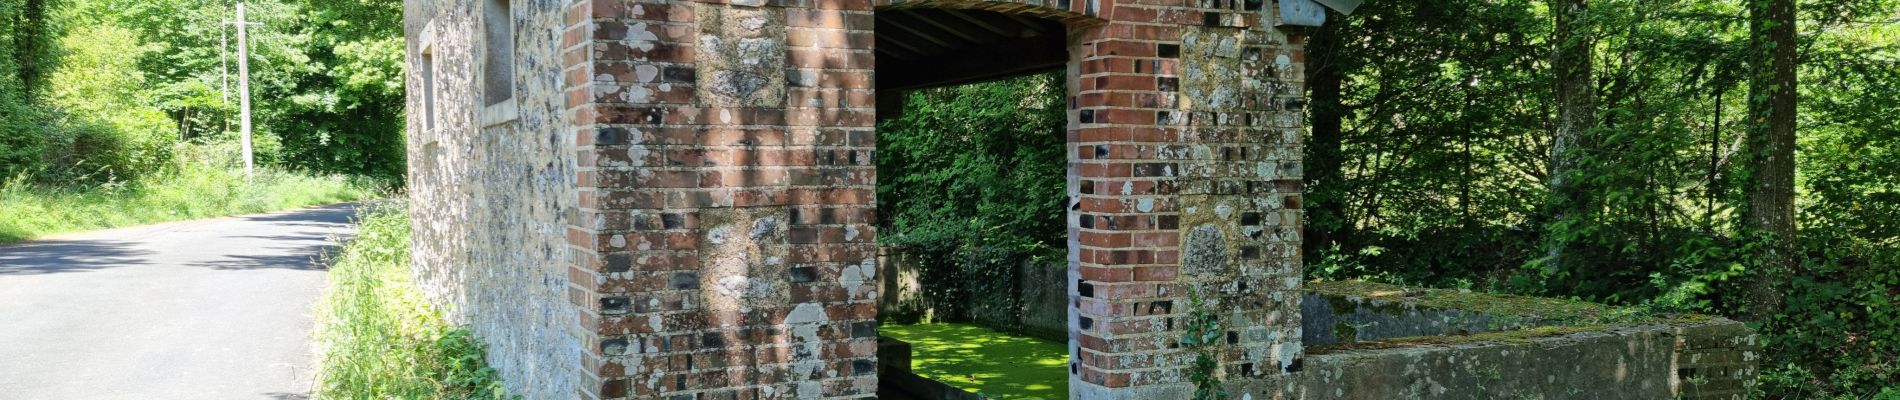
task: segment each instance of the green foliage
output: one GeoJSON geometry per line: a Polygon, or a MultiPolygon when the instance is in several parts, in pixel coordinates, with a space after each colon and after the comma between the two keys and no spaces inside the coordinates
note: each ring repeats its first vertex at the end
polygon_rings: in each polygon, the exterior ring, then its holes
{"type": "Polygon", "coordinates": [[[341,176],[317,176],[266,169],[259,170],[257,176],[247,181],[241,169],[193,162],[132,182],[111,182],[81,185],[69,184],[53,185],[36,183],[23,173],[0,182],[0,244],[60,233],[161,222],[273,211],[371,198],[385,192],[387,184],[366,179],[341,176]]]}
{"type": "MultiPolygon", "coordinates": [[[[1370,1],[1355,14],[1330,21],[1348,37],[1332,66],[1344,72],[1341,152],[1308,152],[1307,166],[1339,164],[1338,179],[1309,183],[1308,206],[1320,228],[1342,228],[1351,235],[1335,247],[1306,252],[1309,276],[1331,279],[1363,278],[1405,284],[1514,292],[1741,317],[1745,284],[1764,275],[1755,250],[1771,244],[1737,226],[1749,192],[1743,135],[1748,126],[1747,67],[1768,60],[1748,47],[1748,14],[1743,0],[1591,1],[1589,22],[1597,41],[1595,65],[1600,117],[1587,139],[1594,144],[1570,179],[1592,190],[1585,212],[1557,220],[1546,209],[1556,101],[1550,58],[1553,20],[1545,2],[1509,0],[1370,1]],[[1546,264],[1545,243],[1576,242],[1580,252],[1565,257],[1563,265],[1546,264]]],[[[1800,54],[1797,169],[1798,243],[1800,266],[1786,286],[1786,311],[1758,324],[1766,343],[1763,398],[1864,398],[1896,395],[1899,323],[1891,310],[1900,288],[1900,200],[1900,67],[1900,3],[1892,0],[1800,1],[1797,29],[1800,54]]]]}
{"type": "Polygon", "coordinates": [[[45,150],[48,117],[42,108],[34,103],[35,96],[45,85],[44,72],[56,64],[58,55],[53,44],[57,38],[56,26],[47,18],[51,11],[63,2],[56,0],[0,0],[0,50],[5,54],[0,54],[0,176],[12,176],[44,167],[45,163],[39,155],[45,150]],[[38,10],[28,4],[39,4],[38,10]]]}
{"type": "Polygon", "coordinates": [[[465,328],[450,326],[410,280],[410,222],[401,203],[370,207],[359,222],[359,232],[329,267],[331,283],[319,305],[317,339],[322,362],[317,378],[317,398],[329,399],[509,399],[496,372],[484,362],[484,345],[465,328]]]}
{"type": "Polygon", "coordinates": [[[1224,330],[1218,318],[1208,307],[1197,292],[1189,291],[1190,302],[1180,344],[1193,352],[1194,358],[1188,369],[1190,382],[1195,385],[1194,400],[1224,400],[1230,397],[1220,382],[1219,352],[1216,348],[1222,343],[1224,330]]]}
{"type": "Polygon", "coordinates": [[[65,120],[48,140],[55,151],[42,154],[55,169],[46,173],[45,178],[68,180],[109,181],[135,177],[165,167],[177,142],[177,127],[162,110],[147,105],[145,74],[136,66],[139,58],[152,50],[140,43],[134,32],[110,23],[76,27],[60,42],[67,53],[60,68],[51,75],[46,101],[65,120]]]}
{"type": "Polygon", "coordinates": [[[1066,120],[1061,73],[1045,73],[1006,80],[912,92],[902,117],[879,124],[878,185],[883,243],[898,246],[918,261],[922,280],[959,283],[923,287],[937,315],[949,321],[968,321],[971,306],[1019,312],[1014,287],[1019,264],[1050,265],[1065,254],[1066,225],[1063,217],[1066,120]]]}
{"type": "MultiPolygon", "coordinates": [[[[45,29],[34,31],[19,27],[22,0],[0,0],[0,40],[19,43],[41,43],[39,52],[17,52],[0,63],[0,174],[32,173],[43,182],[103,182],[133,180],[166,164],[176,143],[213,144],[236,140],[238,125],[238,51],[234,25],[234,2],[185,0],[34,0],[46,4],[45,29]],[[28,73],[24,61],[33,61],[37,74],[28,73]],[[31,42],[23,32],[39,32],[31,42]]],[[[268,0],[248,2],[251,85],[258,163],[287,170],[368,175],[399,182],[404,170],[401,2],[362,0],[342,1],[268,0]]]]}
{"type": "Polygon", "coordinates": [[[281,136],[286,146],[286,162],[313,170],[352,173],[394,178],[405,174],[405,143],[403,138],[404,82],[401,2],[370,0],[342,0],[338,1],[306,1],[298,17],[308,41],[306,52],[316,67],[311,73],[302,77],[285,111],[281,136]]]}

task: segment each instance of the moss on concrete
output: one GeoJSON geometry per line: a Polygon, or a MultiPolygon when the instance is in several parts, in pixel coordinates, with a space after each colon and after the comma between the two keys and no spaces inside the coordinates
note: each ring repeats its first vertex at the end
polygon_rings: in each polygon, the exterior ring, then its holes
{"type": "Polygon", "coordinates": [[[1416,336],[1315,346],[1306,349],[1312,354],[1322,354],[1344,350],[1453,345],[1487,342],[1522,344],[1541,338],[1592,332],[1602,332],[1621,327],[1651,324],[1690,325],[1711,322],[1713,317],[1696,314],[1666,314],[1635,307],[1615,307],[1589,302],[1456,290],[1417,288],[1359,281],[1316,281],[1307,283],[1305,290],[1329,297],[1331,301],[1355,304],[1335,304],[1335,308],[1372,303],[1388,304],[1394,307],[1416,307],[1471,311],[1506,320],[1526,321],[1534,327],[1459,335],[1416,336]]]}

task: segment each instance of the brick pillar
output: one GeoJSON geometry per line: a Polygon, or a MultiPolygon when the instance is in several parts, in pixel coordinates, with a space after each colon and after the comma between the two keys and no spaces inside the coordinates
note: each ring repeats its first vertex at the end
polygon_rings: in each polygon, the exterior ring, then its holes
{"type": "Polygon", "coordinates": [[[597,398],[775,399],[780,398],[868,398],[876,393],[875,354],[874,101],[871,78],[872,19],[869,2],[844,0],[703,1],[585,0],[572,11],[578,27],[568,33],[577,50],[568,53],[569,100],[577,121],[580,199],[570,238],[576,248],[573,277],[584,323],[598,335],[588,366],[596,375],[597,398]]]}
{"type": "Polygon", "coordinates": [[[1189,397],[1193,390],[1186,367],[1195,356],[1179,344],[1191,294],[1205,299],[1204,310],[1220,318],[1225,339],[1217,346],[1221,378],[1238,397],[1245,386],[1266,376],[1298,370],[1300,365],[1299,140],[1302,127],[1300,73],[1301,47],[1271,25],[1273,4],[1252,1],[1194,2],[1145,0],[1108,3],[1107,24],[1080,28],[1072,41],[1074,113],[1071,137],[1075,227],[1071,231],[1074,270],[1071,399],[1152,399],[1189,397]]]}

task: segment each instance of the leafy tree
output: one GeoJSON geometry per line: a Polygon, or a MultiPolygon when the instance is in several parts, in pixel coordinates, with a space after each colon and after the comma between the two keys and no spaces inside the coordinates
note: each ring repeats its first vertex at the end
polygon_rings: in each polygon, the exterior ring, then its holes
{"type": "Polygon", "coordinates": [[[1767,319],[1778,311],[1783,297],[1780,278],[1790,271],[1795,261],[1791,246],[1796,240],[1795,212],[1796,80],[1797,47],[1796,42],[1795,0],[1749,0],[1751,71],[1750,75],[1747,147],[1749,174],[1748,199],[1743,213],[1744,223],[1750,234],[1762,235],[1765,242],[1759,244],[1755,256],[1762,266],[1749,290],[1749,316],[1755,320],[1767,319]]]}
{"type": "MultiPolygon", "coordinates": [[[[1596,152],[1592,131],[1597,123],[1597,92],[1593,65],[1596,44],[1587,0],[1552,0],[1550,6],[1555,17],[1551,62],[1556,90],[1557,126],[1552,140],[1549,178],[1555,224],[1572,224],[1589,217],[1595,203],[1591,198],[1597,193],[1580,177],[1583,158],[1596,152]]],[[[1571,235],[1552,235],[1545,264],[1548,270],[1573,269],[1582,240],[1571,235]]],[[[1562,231],[1567,227],[1561,225],[1551,230],[1562,231]]]]}
{"type": "Polygon", "coordinates": [[[1066,126],[1063,75],[1057,72],[962,86],[921,90],[911,93],[901,118],[881,122],[878,127],[878,189],[881,241],[904,248],[915,258],[926,281],[956,283],[924,287],[937,316],[950,320],[969,319],[973,308],[1019,310],[1014,297],[1017,267],[1026,262],[1044,265],[1061,258],[1066,248],[1065,196],[1066,126]]]}

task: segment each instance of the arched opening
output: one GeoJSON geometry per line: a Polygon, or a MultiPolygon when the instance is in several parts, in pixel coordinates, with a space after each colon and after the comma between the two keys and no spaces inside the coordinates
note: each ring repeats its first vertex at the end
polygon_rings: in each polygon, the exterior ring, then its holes
{"type": "Polygon", "coordinates": [[[993,398],[1068,399],[1069,361],[1068,273],[1074,248],[1067,243],[1075,224],[1065,211],[1073,194],[1070,96],[1074,85],[1069,72],[1069,27],[1057,20],[977,9],[889,7],[875,11],[879,238],[883,283],[880,289],[879,397],[890,399],[944,399],[977,398],[976,392],[993,398]]]}

